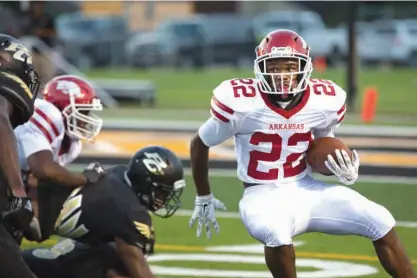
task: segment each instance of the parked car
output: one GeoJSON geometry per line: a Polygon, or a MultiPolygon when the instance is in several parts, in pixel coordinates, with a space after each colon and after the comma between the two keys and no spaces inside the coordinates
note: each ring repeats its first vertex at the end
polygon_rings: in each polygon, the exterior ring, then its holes
{"type": "Polygon", "coordinates": [[[126,21],[122,16],[86,16],[78,12],[76,13],[69,13],[58,16],[56,20],[57,34],[58,39],[62,45],[64,57],[78,67],[85,68],[122,64],[124,61],[124,56],[119,47],[123,45],[129,36],[129,32],[126,21]]]}
{"type": "MultiPolygon", "coordinates": [[[[357,45],[361,44],[363,40],[366,36],[372,32],[372,23],[363,21],[357,21],[355,22],[356,32],[356,37],[357,45]]],[[[348,28],[347,24],[341,24],[336,28],[340,32],[344,34],[343,43],[340,44],[340,52],[343,57],[347,57],[349,54],[349,45],[348,28]]]]}
{"type": "Polygon", "coordinates": [[[358,44],[358,54],[362,61],[375,63],[378,62],[400,64],[417,67],[417,19],[402,19],[400,20],[386,20],[376,21],[369,24],[370,30],[364,35],[359,37],[358,44]]]}
{"type": "Polygon", "coordinates": [[[211,14],[209,15],[196,15],[191,17],[170,19],[166,20],[156,27],[155,31],[149,32],[143,32],[132,36],[125,45],[126,59],[134,66],[140,67],[161,66],[190,67],[200,67],[215,64],[227,64],[238,65],[242,60],[249,59],[253,60],[255,43],[251,30],[251,26],[250,22],[247,18],[230,14],[211,14]]]}

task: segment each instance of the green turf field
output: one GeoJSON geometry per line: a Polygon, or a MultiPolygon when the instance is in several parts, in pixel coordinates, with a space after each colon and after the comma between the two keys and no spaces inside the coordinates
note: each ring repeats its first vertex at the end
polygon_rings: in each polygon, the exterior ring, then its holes
{"type": "MultiPolygon", "coordinates": [[[[157,240],[156,254],[150,258],[152,264],[159,277],[265,277],[269,276],[263,263],[262,248],[246,232],[236,214],[232,214],[228,217],[218,217],[221,233],[210,240],[203,238],[198,240],[195,236],[195,230],[188,228],[189,216],[176,216],[165,220],[154,217],[157,240]]],[[[331,236],[316,234],[308,234],[296,238],[297,248],[299,277],[371,277],[376,278],[389,277],[383,271],[376,259],[371,243],[364,238],[340,236],[331,236]]],[[[417,185],[397,184],[360,183],[354,186],[359,191],[371,199],[381,203],[391,210],[397,220],[408,221],[417,221],[417,212],[415,201],[417,194],[417,185]]],[[[213,191],[218,198],[225,202],[230,212],[236,212],[239,199],[243,191],[239,182],[234,177],[211,177],[213,191]]],[[[408,228],[398,227],[398,233],[405,244],[417,272],[417,228],[408,228]]],[[[188,177],[188,184],[183,199],[183,209],[192,209],[195,192],[190,177],[188,177]]],[[[51,244],[55,240],[50,240],[46,245],[51,244]]]]}
{"type": "MultiPolygon", "coordinates": [[[[155,81],[157,88],[157,108],[207,109],[210,104],[210,97],[213,89],[223,80],[238,77],[252,77],[254,73],[250,70],[241,70],[221,69],[198,71],[151,70],[146,72],[130,70],[116,69],[104,69],[86,72],[89,77],[112,78],[147,79],[155,81]]],[[[366,87],[373,86],[377,88],[379,93],[378,113],[390,115],[403,115],[412,116],[417,118],[417,110],[414,105],[417,101],[416,86],[416,71],[412,69],[401,69],[378,69],[360,70],[358,75],[359,89],[360,94],[356,102],[356,110],[360,110],[363,92],[366,87]]],[[[312,77],[324,78],[331,79],[345,88],[346,74],[344,70],[332,69],[328,69],[326,73],[322,74],[315,72],[312,77]]]]}

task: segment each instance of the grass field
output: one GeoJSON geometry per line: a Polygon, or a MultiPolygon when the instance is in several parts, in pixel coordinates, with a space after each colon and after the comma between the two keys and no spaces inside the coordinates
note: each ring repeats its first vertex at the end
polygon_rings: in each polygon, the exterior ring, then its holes
{"type": "MultiPolygon", "coordinates": [[[[218,219],[221,230],[220,234],[215,234],[211,240],[205,238],[197,239],[195,235],[195,230],[188,227],[189,216],[175,216],[166,220],[154,217],[157,240],[156,254],[149,259],[159,277],[253,277],[269,277],[263,262],[262,247],[247,234],[239,219],[233,213],[223,217],[219,214],[218,219]]],[[[363,238],[340,236],[330,236],[318,234],[308,234],[296,238],[297,252],[298,277],[362,277],[377,278],[388,277],[381,268],[373,251],[371,242],[363,238]]],[[[415,201],[417,194],[417,186],[408,184],[391,184],[365,183],[356,184],[354,188],[369,198],[386,206],[394,215],[397,220],[408,221],[417,221],[417,212],[415,201]]],[[[243,190],[239,182],[233,177],[220,177],[213,176],[211,180],[213,191],[217,197],[225,202],[230,212],[236,212],[239,200],[243,190]]],[[[405,244],[417,272],[417,228],[398,227],[398,233],[405,244]]],[[[183,209],[192,209],[195,191],[190,177],[187,177],[188,184],[183,199],[183,209]]]]}
{"type": "MultiPolygon", "coordinates": [[[[241,70],[219,69],[200,71],[185,71],[163,70],[140,71],[117,69],[105,69],[86,72],[89,77],[140,79],[152,80],[156,83],[157,89],[157,108],[192,109],[208,109],[212,91],[222,80],[238,77],[252,77],[254,73],[250,70],[241,70]]],[[[356,111],[360,110],[364,89],[369,86],[373,86],[378,89],[379,95],[377,112],[380,114],[400,116],[398,115],[417,117],[417,110],[414,105],[417,101],[416,86],[416,71],[411,69],[395,69],[391,70],[385,69],[371,69],[367,70],[363,69],[358,73],[359,95],[356,101],[356,111]]],[[[312,77],[324,78],[331,79],[345,88],[346,75],[345,70],[329,69],[324,73],[315,72],[312,77]]]]}

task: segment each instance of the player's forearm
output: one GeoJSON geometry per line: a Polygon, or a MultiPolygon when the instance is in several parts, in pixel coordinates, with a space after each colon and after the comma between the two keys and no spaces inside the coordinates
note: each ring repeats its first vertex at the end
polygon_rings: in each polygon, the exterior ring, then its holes
{"type": "Polygon", "coordinates": [[[208,173],[209,169],[208,165],[209,159],[209,148],[202,141],[198,135],[196,135],[191,142],[190,148],[191,164],[192,174],[195,186],[196,186],[197,195],[201,196],[208,195],[211,193],[209,182],[208,173]]]}
{"type": "Polygon", "coordinates": [[[129,244],[123,240],[115,236],[116,251],[122,260],[125,266],[130,278],[155,278],[151,271],[149,266],[147,263],[143,253],[138,246],[129,244]]]}
{"type": "Polygon", "coordinates": [[[76,187],[85,185],[88,182],[85,176],[81,174],[74,173],[68,170],[55,162],[49,162],[41,171],[33,172],[34,176],[39,179],[47,179],[69,187],[76,187]]]}
{"type": "Polygon", "coordinates": [[[122,260],[123,260],[129,274],[129,278],[155,278],[155,277],[152,273],[148,265],[145,260],[141,263],[138,262],[138,257],[132,254],[123,254],[122,256],[122,260]]]}
{"type": "Polygon", "coordinates": [[[105,275],[105,278],[130,278],[129,276],[121,275],[118,274],[116,270],[112,269],[111,269],[107,271],[105,275]]]}
{"type": "Polygon", "coordinates": [[[0,167],[6,178],[8,186],[12,189],[12,191],[24,190],[21,174],[16,145],[16,140],[14,132],[9,119],[6,115],[0,115],[0,133],[2,137],[0,147],[0,167]]]}

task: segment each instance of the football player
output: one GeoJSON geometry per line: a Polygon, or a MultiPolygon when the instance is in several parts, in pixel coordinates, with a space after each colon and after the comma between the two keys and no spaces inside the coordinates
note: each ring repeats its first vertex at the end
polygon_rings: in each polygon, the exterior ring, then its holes
{"type": "Polygon", "coordinates": [[[93,140],[99,133],[104,121],[93,113],[102,110],[102,105],[93,88],[87,81],[79,77],[70,75],[63,75],[54,78],[45,85],[43,92],[43,99],[36,99],[34,113],[28,122],[15,129],[18,147],[18,152],[20,164],[25,177],[34,177],[28,179],[29,182],[44,179],[74,188],[94,182],[101,177],[97,171],[95,175],[89,175],[74,173],[68,170],[64,166],[70,163],[79,156],[82,148],[82,140],[93,140]]]}
{"type": "Polygon", "coordinates": [[[8,35],[0,34],[0,146],[0,210],[1,214],[0,237],[0,277],[17,278],[35,277],[21,258],[18,247],[9,233],[10,230],[17,229],[30,230],[30,223],[33,219],[33,213],[30,201],[25,192],[20,170],[15,137],[12,129],[28,121],[34,110],[33,103],[39,87],[39,78],[32,65],[32,58],[26,47],[18,40],[8,35]]]}
{"type": "MultiPolygon", "coordinates": [[[[95,183],[74,189],[60,185],[40,182],[37,187],[38,205],[37,211],[42,233],[42,240],[46,240],[49,236],[53,234],[72,239],[90,246],[96,246],[110,242],[115,242],[116,251],[131,278],[148,278],[153,276],[144,256],[153,251],[154,235],[151,219],[148,210],[164,218],[172,216],[180,206],[180,197],[185,186],[182,162],[174,153],[165,148],[157,146],[150,146],[137,151],[132,157],[128,166],[118,166],[108,169],[102,179],[95,183]]],[[[38,261],[34,252],[26,251],[24,257],[28,263],[38,261]]],[[[30,267],[38,276],[43,277],[41,273],[36,272],[36,262],[30,267]]]]}
{"type": "MultiPolygon", "coordinates": [[[[379,259],[386,271],[394,277],[414,277],[412,266],[395,232],[395,220],[387,209],[363,196],[349,187],[321,182],[310,176],[311,168],[306,163],[306,152],[312,139],[327,136],[334,137],[332,130],[338,127],[343,120],[346,109],[346,92],[331,80],[310,79],[313,70],[309,47],[301,36],[291,30],[278,30],[268,34],[256,49],[256,58],[254,64],[255,79],[235,79],[223,81],[215,90],[211,102],[211,116],[199,129],[191,144],[191,154],[192,172],[197,191],[194,211],[190,221],[190,227],[198,219],[197,236],[201,235],[202,226],[206,226],[207,236],[211,236],[210,222],[218,232],[215,210],[224,206],[211,192],[208,177],[208,154],[210,148],[234,136],[238,166],[237,176],[243,182],[244,192],[239,204],[240,217],[249,234],[265,245],[265,262],[274,277],[296,278],[295,256],[292,240],[294,236],[310,232],[317,232],[336,235],[357,235],[371,239],[379,259]]],[[[337,150],[337,161],[330,156],[326,164],[343,185],[353,185],[358,177],[359,158],[355,150],[352,160],[345,151],[337,150]]]]}

